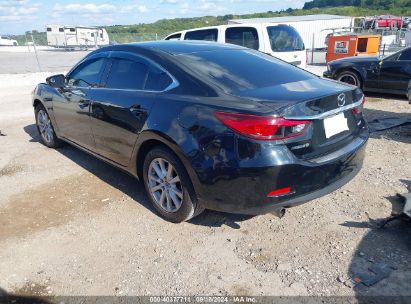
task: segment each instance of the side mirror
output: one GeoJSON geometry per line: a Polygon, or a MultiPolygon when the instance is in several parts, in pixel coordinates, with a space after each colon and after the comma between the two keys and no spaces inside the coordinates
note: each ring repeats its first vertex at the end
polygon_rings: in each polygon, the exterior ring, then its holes
{"type": "Polygon", "coordinates": [[[46,81],[51,87],[58,88],[63,88],[65,85],[65,76],[62,74],[57,74],[59,75],[54,75],[47,78],[46,77],[46,81]]]}

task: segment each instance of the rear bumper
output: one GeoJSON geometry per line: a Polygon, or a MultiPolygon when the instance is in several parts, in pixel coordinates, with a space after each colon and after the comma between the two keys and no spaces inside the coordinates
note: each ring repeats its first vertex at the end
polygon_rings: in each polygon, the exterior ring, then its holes
{"type": "Polygon", "coordinates": [[[307,202],[333,192],[347,183],[359,172],[362,167],[368,134],[361,138],[361,143],[351,150],[333,159],[321,159],[321,162],[312,162],[295,160],[292,162],[279,151],[273,152],[280,156],[279,164],[275,166],[255,168],[247,168],[241,167],[220,176],[214,176],[213,181],[204,185],[203,191],[198,192],[200,201],[206,208],[218,211],[243,214],[262,214],[297,205],[307,202]],[[274,190],[281,189],[286,187],[291,187],[291,193],[277,197],[267,197],[267,194],[274,190]]]}

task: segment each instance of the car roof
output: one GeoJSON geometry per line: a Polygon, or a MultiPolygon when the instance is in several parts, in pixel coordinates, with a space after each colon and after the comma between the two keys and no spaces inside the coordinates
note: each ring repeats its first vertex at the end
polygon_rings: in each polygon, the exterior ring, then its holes
{"type": "MultiPolygon", "coordinates": [[[[229,44],[223,44],[215,42],[201,41],[188,40],[184,41],[176,40],[161,40],[159,41],[141,42],[135,43],[123,44],[120,46],[134,47],[137,49],[142,49],[160,51],[166,52],[172,55],[177,55],[194,53],[210,51],[227,50],[246,50],[246,48],[240,46],[229,44]]],[[[110,48],[114,50],[119,45],[116,45],[110,48]]]]}

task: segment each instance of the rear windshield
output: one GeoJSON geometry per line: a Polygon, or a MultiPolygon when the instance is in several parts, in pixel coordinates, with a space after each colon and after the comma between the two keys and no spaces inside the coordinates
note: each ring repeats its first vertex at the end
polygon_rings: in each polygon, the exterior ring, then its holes
{"type": "Polygon", "coordinates": [[[314,75],[292,65],[265,54],[252,50],[220,50],[216,51],[202,52],[179,55],[180,62],[192,73],[205,82],[210,82],[228,92],[247,90],[273,86],[315,78],[314,75]]]}
{"type": "Polygon", "coordinates": [[[292,27],[288,26],[271,26],[267,27],[268,34],[271,46],[272,52],[281,52],[300,51],[305,49],[304,43],[303,43],[302,39],[296,30],[292,27]]]}

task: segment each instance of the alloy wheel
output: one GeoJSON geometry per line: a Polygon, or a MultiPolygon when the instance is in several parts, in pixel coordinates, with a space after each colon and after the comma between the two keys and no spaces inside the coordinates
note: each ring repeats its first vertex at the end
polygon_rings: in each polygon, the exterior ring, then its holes
{"type": "Polygon", "coordinates": [[[50,118],[49,117],[45,110],[42,109],[38,111],[37,118],[37,124],[41,135],[43,140],[47,143],[52,143],[54,135],[53,134],[53,130],[50,118]]]}
{"type": "Polygon", "coordinates": [[[157,205],[167,212],[175,212],[179,210],[183,202],[183,190],[179,175],[171,163],[165,159],[161,158],[155,158],[150,163],[148,171],[148,187],[154,200],[157,205]]]}
{"type": "Polygon", "coordinates": [[[350,74],[344,74],[338,78],[339,81],[350,84],[356,86],[358,86],[359,85],[357,80],[356,77],[350,74]]]}

